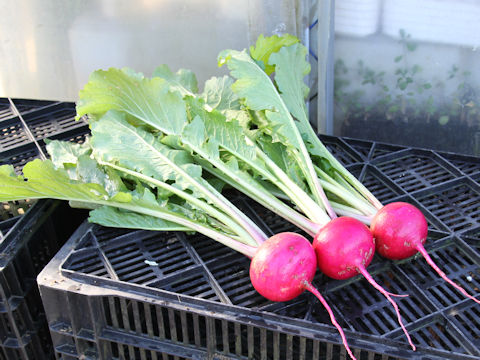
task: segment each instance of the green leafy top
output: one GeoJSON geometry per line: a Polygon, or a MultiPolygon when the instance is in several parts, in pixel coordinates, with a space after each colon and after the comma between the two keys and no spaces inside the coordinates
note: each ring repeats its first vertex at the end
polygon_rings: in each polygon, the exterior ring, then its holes
{"type": "Polygon", "coordinates": [[[154,71],[152,77],[157,77],[162,78],[168,81],[171,87],[180,92],[184,96],[193,94],[198,92],[198,87],[197,80],[195,75],[192,71],[185,69],[181,69],[174,73],[171,71],[167,65],[164,64],[157,67],[154,71]]]}
{"type": "MultiPolygon", "coordinates": [[[[274,173],[257,156],[258,147],[249,140],[249,133],[244,127],[247,122],[245,112],[241,109],[238,95],[226,86],[233,82],[228,78],[210,80],[205,87],[206,91],[203,95],[189,94],[178,90],[178,80],[168,73],[166,79],[158,78],[155,83],[141,75],[128,71],[111,69],[102,73],[102,77],[94,77],[91,81],[94,85],[87,84],[81,94],[82,108],[89,108],[96,118],[108,110],[116,110],[126,114],[125,120],[137,128],[144,127],[146,131],[156,133],[160,141],[166,145],[190,152],[197,162],[220,178],[234,182],[235,186],[272,209],[283,209],[289,218],[300,216],[284,206],[256,181],[252,177],[242,164],[247,164],[255,174],[270,180],[283,191],[291,194],[296,203],[303,204],[315,221],[323,223],[327,220],[318,207],[306,194],[298,194],[292,181],[287,179],[288,185],[274,173]],[[95,97],[88,92],[93,88],[111,88],[111,96],[95,97]],[[175,116],[166,120],[162,108],[171,106],[176,109],[175,116]],[[163,94],[169,94],[169,98],[160,98],[161,106],[155,94],[159,91],[163,94]],[[143,106],[126,106],[133,103],[143,106]],[[143,90],[134,91],[133,86],[143,90]],[[162,84],[159,90],[158,86],[153,84],[162,84]],[[94,112],[99,108],[99,115],[94,112]],[[237,122],[237,114],[241,120],[237,122]]],[[[228,207],[226,199],[218,194],[219,208],[226,212],[228,207]]],[[[245,222],[252,222],[244,214],[235,210],[237,218],[245,222]]]]}
{"type": "Polygon", "coordinates": [[[89,81],[80,92],[80,99],[76,106],[77,118],[87,114],[94,120],[104,115],[108,110],[115,109],[140,120],[168,134],[181,132],[186,120],[185,104],[180,93],[170,91],[170,83],[164,79],[158,77],[148,78],[127,68],[121,69],[112,68],[107,71],[99,70],[92,73],[89,81]]]}
{"type": "Polygon", "coordinates": [[[281,48],[292,45],[299,42],[299,39],[292,35],[286,34],[282,36],[275,35],[268,37],[264,37],[262,33],[257,39],[255,46],[250,46],[250,54],[252,58],[259,62],[264,66],[265,72],[269,75],[275,71],[274,66],[268,62],[271,54],[278,52],[281,48]]]}
{"type": "MultiPolygon", "coordinates": [[[[356,207],[362,208],[365,213],[370,215],[375,212],[375,208],[381,208],[380,202],[338,161],[322,143],[309,122],[304,100],[310,91],[304,82],[304,78],[310,70],[310,65],[306,60],[307,50],[303,45],[296,43],[291,45],[287,44],[280,38],[272,35],[267,42],[277,45],[270,45],[277,50],[270,53],[268,62],[275,71],[274,79],[283,100],[296,120],[295,124],[299,130],[315,163],[323,172],[331,176],[327,179],[339,192],[343,189],[347,191],[343,197],[344,201],[356,207]]],[[[256,58],[255,54],[251,52],[251,57],[256,58]]]]}
{"type": "MultiPolygon", "coordinates": [[[[231,74],[236,80],[232,87],[233,91],[239,96],[250,111],[263,112],[264,116],[258,116],[257,119],[267,120],[262,124],[258,124],[259,129],[269,135],[273,141],[283,143],[292,153],[302,171],[303,175],[316,202],[327,210],[330,217],[336,216],[329,203],[317,178],[313,164],[300,132],[297,126],[295,116],[301,116],[306,117],[304,101],[305,89],[303,78],[310,68],[304,66],[297,71],[290,69],[293,74],[286,74],[284,70],[275,75],[276,82],[281,82],[282,90],[278,89],[270,77],[246,51],[225,50],[220,53],[218,59],[219,65],[227,64],[231,74]]],[[[269,65],[278,64],[279,69],[285,69],[304,53],[303,49],[298,43],[287,47],[278,46],[281,50],[277,53],[269,55],[269,65]]]]}
{"type": "Polygon", "coordinates": [[[330,211],[321,183],[336,199],[341,199],[342,191],[353,193],[339,175],[336,164],[314,139],[313,130],[309,126],[305,100],[309,90],[303,81],[310,68],[305,59],[306,50],[293,35],[260,37],[250,52],[227,50],[220,54],[219,62],[228,66],[234,79],[227,76],[210,78],[205,84],[203,93],[198,94],[197,80],[192,72],[182,69],[174,73],[165,65],[158,67],[151,78],[127,68],[94,71],[81,93],[77,106],[77,119],[87,114],[93,136],[82,145],[53,141],[47,147],[52,160],[31,162],[25,166],[23,175],[17,177],[11,167],[0,167],[0,200],[49,197],[71,201],[91,209],[90,220],[106,225],[158,229],[195,230],[251,257],[266,237],[262,230],[219,191],[223,180],[313,235],[329,218],[320,204],[330,211]],[[284,202],[285,197],[296,204],[308,218],[298,213],[284,202]],[[315,168],[308,151],[321,160],[315,168]],[[211,175],[219,178],[212,182],[211,175]],[[330,170],[324,171],[327,162],[330,170]]]}

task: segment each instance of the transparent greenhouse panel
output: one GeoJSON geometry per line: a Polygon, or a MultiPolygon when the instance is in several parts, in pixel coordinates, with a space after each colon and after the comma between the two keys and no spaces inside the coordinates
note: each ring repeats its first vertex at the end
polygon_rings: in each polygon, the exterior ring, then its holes
{"type": "Polygon", "coordinates": [[[334,133],[338,135],[476,155],[480,155],[480,58],[479,48],[480,44],[480,2],[467,0],[420,1],[368,0],[360,2],[351,0],[336,0],[335,9],[334,133]]]}
{"type": "Polygon", "coordinates": [[[157,65],[167,63],[172,69],[187,68],[193,70],[198,76],[200,85],[210,76],[222,74],[225,70],[218,68],[216,59],[219,51],[227,48],[242,49],[250,45],[262,33],[266,35],[289,32],[304,39],[309,7],[306,2],[295,0],[251,0],[243,2],[224,0],[143,0],[133,1],[89,0],[73,1],[51,0],[26,0],[22,1],[0,1],[0,12],[3,16],[0,25],[1,40],[0,45],[0,97],[64,100],[71,101],[77,99],[78,90],[86,83],[91,72],[100,68],[128,66],[149,75],[157,65]]]}

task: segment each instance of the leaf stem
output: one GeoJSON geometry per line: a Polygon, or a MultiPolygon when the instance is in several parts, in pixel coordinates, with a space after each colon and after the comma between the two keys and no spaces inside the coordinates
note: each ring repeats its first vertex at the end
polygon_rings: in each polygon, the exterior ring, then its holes
{"type": "Polygon", "coordinates": [[[324,189],[339,197],[366,215],[372,215],[376,213],[376,209],[367,201],[362,197],[356,196],[346,189],[346,188],[339,185],[330,177],[326,174],[320,169],[317,170],[321,173],[321,176],[328,180],[319,180],[321,184],[324,189]]]}
{"type": "MultiPolygon", "coordinates": [[[[215,240],[251,258],[256,254],[257,247],[242,243],[219,231],[204,224],[201,224],[178,214],[165,210],[161,208],[153,209],[130,202],[122,202],[110,200],[106,200],[87,198],[85,194],[79,192],[80,196],[69,196],[59,192],[56,194],[51,191],[52,189],[48,188],[48,193],[43,193],[39,184],[35,184],[35,191],[39,194],[34,196],[29,196],[29,199],[38,199],[51,198],[60,200],[71,201],[79,203],[88,203],[114,207],[131,211],[138,213],[155,217],[181,225],[198,232],[215,240]]],[[[20,195],[19,197],[10,197],[5,200],[14,200],[23,199],[24,197],[20,195]]],[[[27,185],[31,180],[25,182],[27,185]]]]}
{"type": "Polygon", "coordinates": [[[257,155],[276,176],[283,185],[279,187],[310,219],[316,223],[323,226],[332,219],[326,214],[324,209],[317,203],[294,182],[290,178],[286,173],[259,148],[257,146],[257,155]]]}
{"type": "Polygon", "coordinates": [[[371,225],[370,224],[373,218],[373,216],[366,216],[361,213],[357,210],[343,204],[337,203],[333,201],[330,201],[332,207],[339,216],[346,216],[354,218],[358,220],[367,225],[371,225]]]}
{"type": "Polygon", "coordinates": [[[310,220],[274,196],[259,183],[252,179],[250,180],[255,183],[255,186],[246,185],[244,181],[237,181],[229,175],[228,170],[224,170],[213,166],[207,162],[203,163],[203,160],[197,160],[204,168],[204,169],[243,193],[256,201],[265,207],[303,230],[311,236],[315,236],[322,226],[310,220]]]}
{"type": "Polygon", "coordinates": [[[204,210],[212,216],[216,218],[221,222],[228,226],[231,230],[238,234],[246,243],[253,246],[258,245],[257,239],[252,236],[243,226],[239,225],[230,217],[224,213],[219,211],[214,207],[183,191],[171,185],[130,169],[97,159],[97,162],[101,165],[110,167],[140,179],[150,184],[174,193],[188,202],[199,208],[204,210]]]}
{"type": "Polygon", "coordinates": [[[288,120],[290,127],[294,134],[299,147],[297,151],[293,151],[299,165],[303,172],[312,193],[317,203],[322,204],[330,219],[333,219],[337,217],[331,206],[319,181],[317,176],[311,159],[302,137],[295,123],[294,119],[282,98],[266,73],[262,72],[268,79],[269,83],[280,99],[281,106],[284,113],[288,120]]]}
{"type": "Polygon", "coordinates": [[[296,154],[300,167],[305,175],[308,184],[317,202],[321,203],[330,218],[333,219],[337,217],[329,202],[322,186],[317,176],[314,168],[310,158],[304,144],[302,139],[301,144],[301,149],[300,154],[295,151],[292,153],[296,154]],[[307,156],[302,152],[307,152],[307,156]]]}
{"type": "MultiPolygon", "coordinates": [[[[190,220],[175,213],[166,212],[155,210],[151,210],[147,208],[138,209],[136,206],[128,206],[128,203],[120,203],[114,206],[117,207],[160,218],[183,225],[225,245],[251,258],[256,254],[257,247],[240,242],[214,229],[190,220]]],[[[104,205],[112,206],[108,203],[104,205]]]]}
{"type": "MultiPolygon", "coordinates": [[[[180,166],[157,150],[154,146],[139,135],[139,133],[130,127],[124,126],[125,130],[130,132],[140,141],[157,156],[161,158],[170,167],[183,177],[201,193],[205,196],[208,201],[215,205],[220,209],[234,221],[242,227],[242,232],[245,231],[251,236],[247,237],[254,240],[257,246],[265,241],[267,237],[263,231],[249,218],[229,201],[218,191],[202,178],[198,179],[194,178],[180,166]]],[[[152,136],[153,142],[158,140],[152,136]]]]}
{"type": "Polygon", "coordinates": [[[313,129],[310,123],[304,123],[304,126],[307,130],[309,132],[308,137],[312,143],[310,144],[327,160],[328,160],[338,173],[343,177],[358,191],[378,210],[382,208],[383,206],[379,200],[354,176],[334,157],[321,141],[318,136],[313,129]]]}
{"type": "Polygon", "coordinates": [[[270,119],[269,113],[276,117],[276,113],[282,118],[283,136],[281,131],[277,132],[277,136],[286,137],[286,131],[292,133],[293,137],[285,142],[296,151],[294,151],[297,162],[304,175],[314,199],[317,203],[322,205],[327,212],[330,219],[337,216],[331,207],[325,194],[319,182],[311,159],[307,149],[293,117],[284,100],[272,80],[247,52],[238,52],[230,51],[231,54],[221,53],[219,63],[221,66],[226,62],[232,74],[238,81],[232,85],[233,92],[238,88],[238,84],[249,85],[250,92],[244,95],[247,105],[253,110],[264,110],[267,118],[270,119]],[[242,77],[242,71],[232,65],[232,61],[237,61],[244,64],[252,70],[251,77],[254,71],[255,81],[248,81],[242,77]],[[265,91],[271,100],[260,105],[256,97],[260,91],[265,91]],[[232,57],[232,53],[236,54],[237,60],[232,57]],[[257,93],[253,93],[252,89],[256,89],[257,93]]]}
{"type": "MultiPolygon", "coordinates": [[[[248,238],[253,240],[257,246],[262,243],[268,238],[262,230],[250,219],[242,212],[232,204],[219,192],[206,181],[201,182],[194,178],[183,169],[161,153],[150,143],[143,138],[133,129],[127,126],[124,126],[125,130],[131,132],[133,136],[134,136],[159,157],[174,170],[183,177],[200,192],[212,203],[216,205],[220,209],[243,228],[250,235],[248,238]]],[[[145,116],[146,117],[138,117],[147,124],[163,132],[163,133],[176,136],[175,132],[162,129],[156,122],[145,116]]],[[[139,116],[135,114],[131,114],[134,116],[139,116]]]]}

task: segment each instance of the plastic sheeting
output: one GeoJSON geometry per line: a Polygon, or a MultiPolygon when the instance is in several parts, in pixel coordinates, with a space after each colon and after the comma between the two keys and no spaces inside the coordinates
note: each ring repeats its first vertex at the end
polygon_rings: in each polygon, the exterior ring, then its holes
{"type": "Polygon", "coordinates": [[[165,63],[175,70],[182,67],[193,70],[198,76],[200,84],[210,76],[223,73],[216,65],[216,58],[220,50],[227,48],[241,49],[247,47],[262,33],[267,35],[286,32],[294,34],[305,40],[310,1],[292,0],[273,1],[250,0],[241,2],[224,0],[140,0],[134,2],[125,0],[83,0],[73,1],[51,0],[30,0],[16,1],[0,0],[0,11],[3,15],[0,24],[0,97],[48,99],[75,101],[79,90],[86,82],[90,73],[99,68],[129,66],[148,75],[157,65],[165,63]]]}

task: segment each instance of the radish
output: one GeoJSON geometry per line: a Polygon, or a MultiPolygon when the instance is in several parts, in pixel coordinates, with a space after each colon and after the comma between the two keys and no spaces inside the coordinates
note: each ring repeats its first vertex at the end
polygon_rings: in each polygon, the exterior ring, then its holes
{"type": "Polygon", "coordinates": [[[285,232],[274,235],[267,240],[259,247],[251,261],[250,270],[250,276],[251,282],[254,287],[261,295],[270,300],[275,301],[288,301],[300,295],[303,291],[308,290],[318,298],[329,314],[332,323],[337,329],[341,336],[344,345],[350,357],[355,360],[354,355],[349,347],[344,333],[341,327],[336,320],[331,308],[321,294],[311,284],[316,271],[317,258],[314,249],[308,240],[299,234],[290,232],[285,232]]]}
{"type": "Polygon", "coordinates": [[[398,321],[407,338],[409,343],[413,350],[416,349],[407,331],[402,322],[398,306],[391,297],[392,294],[383,289],[371,276],[366,269],[372,260],[375,252],[375,242],[369,229],[362,223],[358,220],[347,217],[339,217],[332,220],[319,231],[315,237],[313,243],[313,247],[316,253],[318,267],[323,273],[332,278],[339,280],[348,279],[360,273],[366,278],[368,282],[384,295],[393,306],[397,315],[398,321]]]}
{"type": "Polygon", "coordinates": [[[375,237],[378,251],[381,255],[389,259],[398,260],[407,258],[412,256],[418,252],[420,252],[430,266],[446,281],[467,297],[480,304],[480,301],[469,294],[460,286],[447,277],[445,273],[436,265],[429,255],[424,247],[426,241],[428,229],[427,221],[421,211],[413,205],[403,202],[393,202],[382,207],[373,218],[370,228],[374,237],[375,237]]]}

